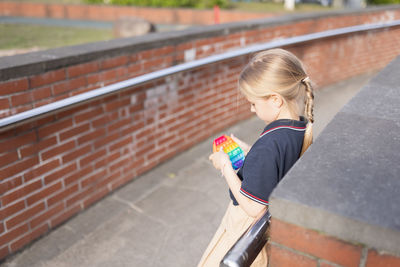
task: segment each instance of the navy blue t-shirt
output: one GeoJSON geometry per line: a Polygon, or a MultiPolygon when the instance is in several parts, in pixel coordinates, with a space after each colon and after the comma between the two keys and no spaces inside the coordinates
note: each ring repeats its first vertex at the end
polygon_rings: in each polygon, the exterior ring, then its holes
{"type": "MultiPolygon", "coordinates": [[[[240,193],[253,200],[261,204],[268,205],[268,201],[270,194],[283,177],[299,158],[301,152],[307,121],[304,117],[300,117],[299,121],[295,120],[283,119],[274,121],[267,125],[263,132],[247,154],[243,165],[239,170],[237,174],[242,182],[240,193]]],[[[229,189],[230,195],[234,205],[238,205],[237,201],[229,189]]]]}

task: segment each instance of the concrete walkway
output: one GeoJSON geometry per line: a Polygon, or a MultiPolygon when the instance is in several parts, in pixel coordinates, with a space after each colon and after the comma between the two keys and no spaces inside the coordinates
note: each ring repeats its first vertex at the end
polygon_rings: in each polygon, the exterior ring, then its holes
{"type": "MultiPolygon", "coordinates": [[[[218,134],[212,137],[133,181],[59,227],[21,252],[8,259],[2,266],[54,266],[61,267],[92,266],[107,267],[138,266],[142,267],[151,266],[195,266],[219,224],[229,200],[228,187],[207,159],[211,149],[212,141],[218,134]]],[[[356,77],[323,89],[316,93],[315,106],[315,135],[317,136],[334,115],[374,74],[356,77]]],[[[264,126],[262,122],[254,117],[223,131],[225,133],[233,133],[249,143],[253,143],[264,126]]]]}

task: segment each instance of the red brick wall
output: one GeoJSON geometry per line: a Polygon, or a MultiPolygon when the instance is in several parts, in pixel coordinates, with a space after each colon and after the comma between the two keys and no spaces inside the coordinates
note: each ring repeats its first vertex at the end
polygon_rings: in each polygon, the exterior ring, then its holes
{"type": "MultiPolygon", "coordinates": [[[[236,77],[249,58],[240,57],[178,74],[86,103],[39,119],[0,133],[0,199],[1,203],[0,222],[0,259],[7,256],[89,206],[110,192],[167,159],[226,127],[249,116],[249,108],[243,98],[237,98],[236,77]]],[[[37,74],[32,74],[0,82],[0,115],[4,117],[115,82],[183,62],[188,51],[194,51],[195,57],[200,58],[253,43],[266,42],[275,38],[303,34],[313,30],[321,30],[334,27],[334,18],[326,17],[320,19],[262,28],[244,30],[218,37],[184,39],[172,46],[160,47],[133,53],[123,52],[117,56],[109,57],[105,55],[78,65],[68,65],[37,74]]],[[[400,53],[400,27],[325,39],[287,47],[301,58],[307,67],[311,78],[320,85],[336,82],[367,71],[380,69],[400,53]]],[[[376,20],[391,14],[398,19],[400,11],[395,11],[341,16],[335,21],[341,26],[376,20]]]]}
{"type": "MultiPolygon", "coordinates": [[[[0,2],[0,15],[9,16],[44,17],[63,19],[76,19],[87,20],[110,21],[114,21],[119,18],[129,16],[140,17],[150,21],[156,24],[177,24],[200,25],[207,25],[214,24],[214,10],[200,10],[172,8],[157,8],[135,7],[95,5],[67,5],[39,3],[26,3],[6,1],[7,2],[0,2]]],[[[219,18],[221,23],[276,16],[276,13],[254,12],[238,12],[221,10],[219,18]]]]}
{"type": "Polygon", "coordinates": [[[387,254],[381,254],[371,248],[366,247],[360,244],[354,244],[325,235],[323,233],[308,229],[281,221],[277,219],[272,219],[270,233],[269,247],[268,251],[269,255],[269,267],[296,266],[303,267],[340,267],[389,267],[400,266],[400,257],[387,254]]]}
{"type": "MultiPolygon", "coordinates": [[[[123,54],[113,57],[104,56],[96,60],[52,70],[36,75],[31,75],[4,81],[0,81],[0,118],[12,115],[106,85],[185,62],[185,53],[194,52],[194,59],[197,59],[254,44],[281,38],[295,36],[334,28],[333,19],[328,17],[315,20],[308,20],[290,24],[243,31],[216,37],[193,39],[173,45],[141,51],[137,53],[123,54]]],[[[310,73],[316,83],[321,86],[373,70],[378,70],[397,55],[399,48],[399,35],[395,34],[394,30],[384,30],[371,33],[361,34],[362,38],[358,38],[359,34],[335,39],[333,47],[331,39],[326,39],[304,45],[299,45],[299,55],[305,61],[310,73]]],[[[366,15],[346,16],[337,20],[338,27],[350,26],[359,23],[369,23],[390,16],[400,19],[400,8],[399,10],[366,15]]]]}

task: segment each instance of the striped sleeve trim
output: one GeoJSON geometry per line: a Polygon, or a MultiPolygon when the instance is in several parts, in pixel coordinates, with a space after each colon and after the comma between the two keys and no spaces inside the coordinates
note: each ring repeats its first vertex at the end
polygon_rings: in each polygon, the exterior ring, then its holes
{"type": "Polygon", "coordinates": [[[255,196],[244,190],[242,189],[244,188],[240,188],[240,193],[241,193],[247,197],[261,204],[265,205],[269,205],[269,202],[261,199],[255,196]]]}

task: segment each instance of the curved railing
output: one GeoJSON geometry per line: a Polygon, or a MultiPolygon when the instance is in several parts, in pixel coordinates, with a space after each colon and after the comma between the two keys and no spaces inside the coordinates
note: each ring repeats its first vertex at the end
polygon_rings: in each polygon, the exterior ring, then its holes
{"type": "Polygon", "coordinates": [[[266,243],[268,238],[267,234],[267,230],[269,226],[270,222],[271,216],[268,210],[266,212],[262,213],[259,217],[255,219],[253,223],[243,235],[239,239],[227,253],[222,260],[219,267],[237,267],[250,266],[266,243]]]}

